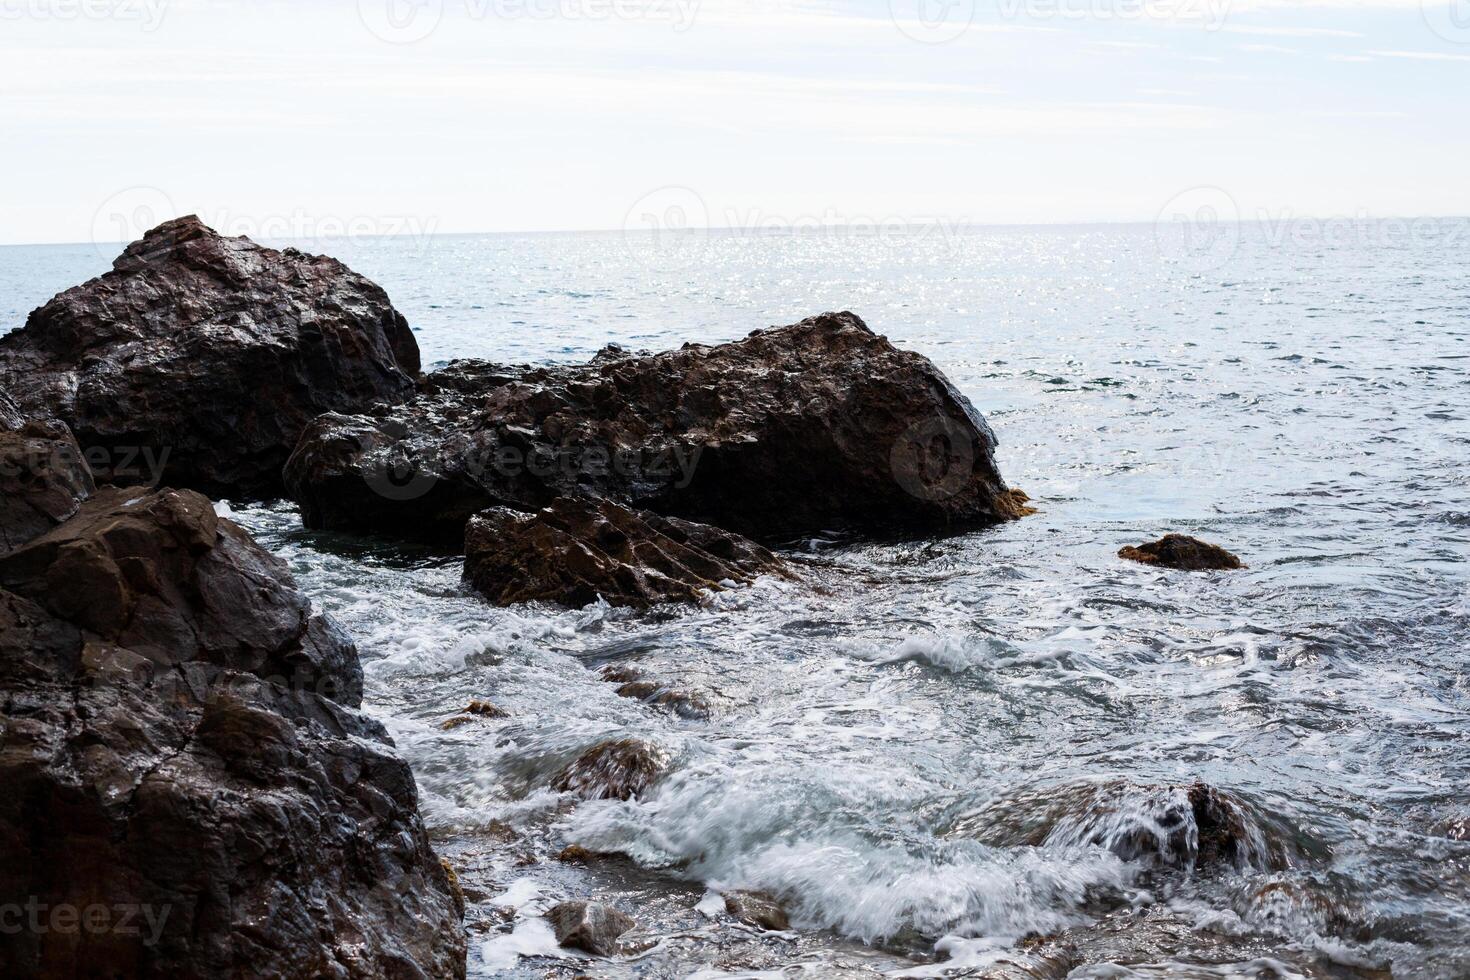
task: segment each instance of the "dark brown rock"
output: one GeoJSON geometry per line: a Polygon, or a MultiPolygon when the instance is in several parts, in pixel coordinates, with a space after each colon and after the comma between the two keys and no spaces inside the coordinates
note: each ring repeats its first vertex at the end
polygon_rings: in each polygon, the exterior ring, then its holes
{"type": "Polygon", "coordinates": [[[618,953],[618,938],[636,926],[636,921],[614,908],[599,903],[575,901],[562,903],[550,909],[547,915],[559,944],[566,947],[579,949],[599,956],[610,957],[618,953]]]}
{"type": "Polygon", "coordinates": [[[733,891],[724,894],[725,906],[727,912],[741,922],[767,931],[785,931],[790,929],[790,921],[786,911],[774,897],[764,892],[746,891],[733,891]]]}
{"type": "Polygon", "coordinates": [[[618,696],[642,701],[653,706],[666,709],[681,717],[694,720],[708,720],[711,713],[709,699],[701,692],[665,685],[654,681],[638,680],[621,684],[615,692],[618,696]]]}
{"type": "Polygon", "coordinates": [[[723,590],[725,583],[749,583],[759,574],[786,575],[785,566],[773,553],[740,536],[683,520],[634,511],[606,499],[561,497],[539,512],[530,514],[497,507],[474,517],[466,528],[464,578],[477,590],[498,604],[543,600],[579,607],[601,598],[614,605],[646,606],[661,602],[698,600],[705,593],[723,590]]]}
{"type": "Polygon", "coordinates": [[[25,420],[13,405],[0,396],[0,555],[49,530],[76,513],[80,505],[95,489],[92,477],[73,435],[63,423],[53,420],[25,420]]]}
{"type": "Polygon", "coordinates": [[[1007,489],[993,462],[994,434],[966,398],[925,357],[897,349],[851,313],[826,314],[720,346],[690,345],[667,353],[635,355],[610,347],[585,366],[527,368],[461,361],[429,377],[426,392],[403,406],[383,406],[363,415],[325,415],[308,428],[285,470],[286,483],[309,526],[383,532],[456,544],[470,515],[491,507],[536,511],[558,497],[595,493],[630,505],[770,539],[841,527],[865,530],[954,528],[1015,518],[1026,512],[1023,497],[1007,489]]]}
{"type": "Polygon", "coordinates": [[[148,977],[285,976],[438,978],[465,976],[460,903],[419,819],[414,779],[380,725],[358,710],[362,673],[352,644],[298,594],[285,568],[194,492],[105,490],[81,505],[77,516],[0,559],[0,889],[0,902],[107,912],[108,927],[75,931],[25,930],[0,941],[0,976],[63,978],[104,975],[148,977]]]}
{"type": "Polygon", "coordinates": [[[270,249],[241,238],[222,237],[191,216],[166,222],[126,248],[109,273],[58,295],[29,316],[25,327],[0,339],[0,381],[18,406],[31,416],[54,415],[72,428],[100,482],[173,484],[231,496],[276,496],[281,492],[280,470],[306,424],[325,411],[359,411],[381,401],[402,401],[414,391],[419,362],[416,340],[382,289],[333,259],[270,249]]]}
{"type": "Polygon", "coordinates": [[[654,783],[667,767],[668,755],[657,746],[635,739],[620,739],[600,743],[585,751],[561,771],[552,782],[552,789],[563,792],[574,792],[588,799],[613,799],[626,800],[640,795],[654,783]]]}
{"type": "Polygon", "coordinates": [[[1157,541],[1134,546],[1126,546],[1117,553],[1120,558],[1167,568],[1190,571],[1211,570],[1232,570],[1244,567],[1238,557],[1222,548],[1189,536],[1174,534],[1168,534],[1157,541]]]}
{"type": "Polygon", "coordinates": [[[189,491],[146,491],[108,487],[85,502],[71,520],[0,558],[0,586],[35,600],[55,616],[77,625],[96,639],[126,648],[161,666],[200,661],[278,681],[355,706],[361,700],[362,678],[355,648],[329,620],[313,614],[309,602],[296,589],[283,562],[261,549],[242,528],[218,516],[208,498],[189,491]]]}

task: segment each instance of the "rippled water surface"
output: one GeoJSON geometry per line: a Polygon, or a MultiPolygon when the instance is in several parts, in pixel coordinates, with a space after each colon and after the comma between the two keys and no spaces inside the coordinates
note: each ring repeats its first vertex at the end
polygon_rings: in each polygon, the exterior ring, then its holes
{"type": "MultiPolygon", "coordinates": [[[[487,607],[460,588],[458,561],[378,542],[305,533],[290,506],[236,508],[236,516],[289,561],[306,590],[358,638],[372,703],[415,768],[428,821],[468,890],[474,975],[749,976],[980,975],[1038,965],[1034,936],[1068,933],[1078,976],[1470,976],[1470,698],[1467,693],[1470,394],[1470,229],[1450,222],[1426,238],[1375,232],[1282,244],[1248,226],[1237,249],[1204,262],[1160,244],[1152,228],[1110,227],[787,237],[724,235],[650,244],[607,235],[447,237],[416,241],[312,243],[381,282],[415,327],[428,362],[464,355],[511,361],[583,360],[608,341],[649,349],[728,339],[827,309],[853,309],[897,343],[929,355],[991,420],[1007,480],[1031,493],[1041,513],[1001,528],[947,539],[874,544],[833,536],[789,545],[811,573],[804,584],[765,582],[698,607],[653,612],[487,607]],[[624,734],[654,741],[670,755],[670,772],[642,800],[578,802],[547,788],[553,774],[588,745],[624,734]],[[540,911],[569,896],[607,900],[639,918],[638,953],[597,964],[556,949],[540,911]],[[1116,549],[1169,531],[1192,532],[1237,551],[1250,568],[1226,575],[1163,572],[1117,560],[1116,549]],[[1231,796],[1251,843],[1233,860],[1184,869],[1195,842],[1187,792],[1199,780],[1231,796]],[[717,892],[759,888],[783,897],[796,929],[762,936],[725,916],[717,892]],[[681,712],[618,696],[599,671],[612,664],[697,696],[707,709],[681,712]],[[510,716],[442,728],[472,697],[492,701],[510,716]],[[553,859],[569,843],[627,856],[576,866],[553,859]]],[[[0,307],[14,323],[51,293],[107,266],[90,247],[0,250],[0,307]]]]}

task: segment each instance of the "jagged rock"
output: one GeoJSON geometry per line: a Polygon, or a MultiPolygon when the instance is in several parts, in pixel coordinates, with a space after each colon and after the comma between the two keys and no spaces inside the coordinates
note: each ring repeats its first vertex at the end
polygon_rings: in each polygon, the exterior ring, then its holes
{"type": "Polygon", "coordinates": [[[560,497],[593,493],[637,507],[769,538],[843,527],[866,530],[943,528],[1003,521],[1025,513],[1023,496],[1007,489],[993,461],[995,437],[979,413],[925,357],[896,349],[851,312],[823,315],[718,346],[693,345],[653,356],[608,348],[584,366],[527,368],[460,360],[429,377],[424,394],[401,406],[383,406],[361,415],[325,415],[309,427],[285,468],[286,483],[310,527],[378,532],[457,543],[470,515],[497,506],[533,511],[560,497]]]}
{"type": "Polygon", "coordinates": [[[599,956],[610,957],[618,952],[618,937],[635,927],[636,923],[632,918],[613,908],[599,903],[574,901],[562,903],[550,909],[547,914],[558,942],[561,946],[579,949],[599,956]]]}
{"type": "Polygon", "coordinates": [[[331,621],[312,613],[309,601],[296,590],[284,563],[259,547],[242,528],[219,516],[207,498],[189,491],[150,491],[108,487],[85,502],[71,520],[0,558],[0,586],[34,599],[53,613],[104,641],[132,650],[163,666],[197,660],[271,679],[355,705],[361,700],[362,674],[355,648],[331,621]]]}
{"type": "Polygon", "coordinates": [[[127,247],[107,274],[64,292],[30,314],[25,327],[0,339],[0,380],[21,409],[34,416],[54,415],[72,428],[100,482],[172,484],[230,496],[275,496],[281,491],[280,469],[307,423],[325,411],[359,411],[381,401],[402,401],[414,391],[420,356],[413,335],[382,289],[333,259],[265,248],[242,238],[223,238],[192,216],[167,222],[127,247]]]}
{"type": "Polygon", "coordinates": [[[563,792],[574,792],[588,799],[612,799],[627,800],[644,793],[657,779],[668,765],[668,756],[660,747],[635,739],[619,739],[600,743],[587,750],[562,770],[552,782],[552,789],[563,792]]]}
{"type": "Polygon", "coordinates": [[[785,910],[775,898],[768,894],[761,892],[739,890],[725,893],[724,898],[726,911],[741,922],[767,931],[787,931],[790,927],[789,918],[785,910]]]}
{"type": "Polygon", "coordinates": [[[9,400],[0,394],[0,555],[16,548],[75,514],[81,502],[95,490],[93,479],[74,438],[65,424],[54,420],[26,420],[9,400]]]}
{"type": "Polygon", "coordinates": [[[1211,570],[1230,570],[1244,567],[1238,557],[1222,548],[1189,536],[1176,534],[1168,534],[1157,541],[1134,546],[1126,546],[1117,553],[1120,558],[1157,566],[1188,571],[1211,570]]]}
{"type": "Polygon", "coordinates": [[[634,511],[612,501],[589,498],[559,498],[542,511],[531,514],[494,507],[472,519],[466,529],[464,578],[478,591],[499,604],[543,600],[581,607],[601,597],[613,605],[645,606],[666,601],[696,601],[704,593],[725,589],[724,583],[748,583],[761,573],[785,575],[783,564],[770,552],[743,537],[691,522],[634,511]]]}
{"type": "Polygon", "coordinates": [[[197,494],[167,490],[138,494],[112,488],[84,502],[75,518],[0,558],[0,898],[109,916],[107,928],[26,930],[0,941],[0,975],[48,978],[111,976],[464,977],[466,958],[459,903],[419,819],[414,779],[380,725],[359,711],[362,672],[353,645],[298,594],[285,568],[197,494]]]}

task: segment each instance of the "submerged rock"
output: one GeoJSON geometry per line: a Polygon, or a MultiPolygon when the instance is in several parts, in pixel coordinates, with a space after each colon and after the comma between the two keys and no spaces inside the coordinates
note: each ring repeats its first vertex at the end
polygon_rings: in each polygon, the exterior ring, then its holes
{"type": "Polygon", "coordinates": [[[85,501],[71,520],[0,558],[0,875],[0,894],[107,918],[106,928],[26,930],[0,942],[0,975],[54,978],[96,975],[101,965],[117,976],[464,977],[463,909],[418,817],[414,779],[379,724],[360,712],[361,672],[354,646],[298,594],[287,570],[196,493],[165,490],[132,495],[114,488],[85,501]]]}
{"type": "Polygon", "coordinates": [[[705,593],[722,590],[729,583],[748,583],[761,573],[785,575],[784,564],[769,551],[740,536],[695,523],[632,510],[609,500],[562,497],[534,515],[497,507],[473,518],[466,528],[464,577],[475,589],[498,604],[543,600],[581,607],[602,598],[612,605],[642,606],[671,601],[695,601],[705,593]]]}
{"type": "Polygon", "coordinates": [[[547,914],[558,942],[561,946],[579,949],[599,956],[610,957],[618,953],[618,938],[636,926],[636,922],[629,916],[609,906],[598,903],[576,901],[562,903],[550,909],[547,914]]]}
{"type": "Polygon", "coordinates": [[[1222,548],[1189,536],[1177,534],[1168,534],[1157,541],[1134,546],[1126,546],[1117,553],[1120,558],[1167,568],[1190,571],[1211,570],[1232,570],[1244,567],[1238,557],[1222,548]]]}
{"type": "Polygon", "coordinates": [[[311,424],[286,467],[286,483],[310,527],[373,531],[457,543],[471,514],[496,506],[532,512],[559,497],[593,493],[644,509],[770,538],[844,527],[861,530],[938,529],[1003,521],[1025,513],[1023,498],[1008,490],[994,463],[995,436],[977,411],[927,358],[895,348],[851,313],[829,313],[718,346],[689,344],[671,353],[635,355],[609,347],[586,365],[532,368],[459,361],[429,377],[424,394],[401,406],[383,406],[361,415],[328,414],[311,424]]]}
{"type": "Polygon", "coordinates": [[[725,907],[727,912],[741,922],[768,931],[787,931],[790,927],[789,918],[785,910],[774,897],[764,892],[748,891],[732,891],[724,894],[725,907]]]}
{"type": "Polygon", "coordinates": [[[1123,860],[1179,869],[1278,870],[1296,865],[1312,842],[1279,816],[1269,814],[1242,797],[1199,782],[1172,786],[1110,781],[1047,786],[1012,793],[960,819],[950,833],[974,838],[993,846],[1094,846],[1106,848],[1123,860]]]}
{"type": "Polygon", "coordinates": [[[0,554],[16,548],[74,515],[82,502],[95,490],[93,479],[74,438],[65,424],[55,420],[27,421],[9,401],[0,396],[0,554]]]}
{"type": "Polygon", "coordinates": [[[552,788],[561,792],[574,792],[588,799],[612,799],[627,800],[645,792],[664,771],[668,763],[667,753],[655,745],[635,739],[618,739],[600,743],[587,750],[562,770],[552,782],[552,788]]]}
{"type": "Polygon", "coordinates": [[[711,714],[711,706],[708,698],[701,692],[669,686],[654,681],[638,680],[621,684],[615,692],[618,696],[642,701],[650,705],[668,710],[682,718],[701,721],[708,720],[711,714]]]}
{"type": "Polygon", "coordinates": [[[25,327],[0,339],[0,378],[19,407],[33,415],[54,414],[72,428],[100,482],[171,484],[229,496],[275,496],[281,491],[280,470],[305,426],[324,411],[358,411],[379,402],[401,401],[414,392],[420,354],[411,332],[382,289],[334,259],[266,248],[243,238],[224,238],[192,216],[169,221],[128,246],[107,274],[64,292],[30,314],[25,327]]]}

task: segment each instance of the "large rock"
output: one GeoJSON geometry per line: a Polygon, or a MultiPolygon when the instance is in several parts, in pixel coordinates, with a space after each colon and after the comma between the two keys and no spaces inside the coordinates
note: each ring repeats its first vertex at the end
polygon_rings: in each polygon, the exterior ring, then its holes
{"type": "Polygon", "coordinates": [[[91,475],[74,438],[65,424],[54,420],[26,420],[12,403],[0,393],[0,555],[16,548],[75,514],[81,504],[95,489],[91,475]]]}
{"type": "Polygon", "coordinates": [[[429,377],[424,394],[401,406],[383,406],[363,415],[325,415],[308,428],[286,467],[285,479],[309,526],[381,532],[458,543],[469,516],[496,505],[532,512],[558,497],[594,493],[641,508],[770,538],[840,527],[860,529],[940,528],[1005,520],[1024,514],[1023,496],[1007,489],[993,462],[994,435],[975,409],[925,357],[897,349],[851,313],[827,314],[718,346],[691,345],[654,356],[608,348],[584,366],[530,368],[461,361],[429,377]]]}
{"type": "Polygon", "coordinates": [[[0,339],[0,382],[27,414],[57,416],[72,428],[101,482],[163,482],[230,496],[279,496],[281,467],[306,424],[325,411],[357,411],[380,401],[402,401],[413,392],[420,359],[413,335],[382,289],[333,259],[265,248],[242,238],[223,238],[192,216],[166,222],[126,248],[109,273],[58,295],[30,315],[24,327],[0,339]]]}
{"type": "Polygon", "coordinates": [[[301,598],[284,567],[194,492],[103,490],[69,521],[0,559],[0,901],[27,918],[27,928],[0,938],[0,975],[51,978],[90,976],[173,977],[254,976],[365,978],[464,977],[462,910],[418,816],[414,779],[380,726],[358,710],[362,675],[352,643],[301,598]]]}
{"type": "Polygon", "coordinates": [[[558,498],[546,509],[530,514],[499,507],[473,517],[466,530],[464,578],[477,590],[499,604],[543,600],[581,607],[601,597],[610,604],[643,607],[659,602],[692,601],[736,583],[748,583],[760,574],[786,575],[783,564],[771,552],[741,536],[704,525],[630,509],[608,500],[589,498],[558,498]]]}

